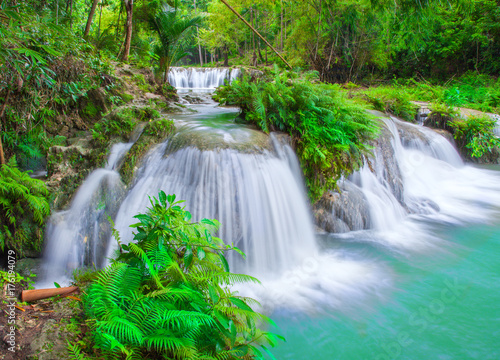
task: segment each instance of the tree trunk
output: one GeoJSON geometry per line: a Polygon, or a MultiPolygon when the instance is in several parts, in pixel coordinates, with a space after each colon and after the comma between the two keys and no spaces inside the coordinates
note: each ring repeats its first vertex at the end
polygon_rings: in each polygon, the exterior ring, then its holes
{"type": "Polygon", "coordinates": [[[97,4],[99,0],[93,0],[92,6],[89,14],[86,26],[84,33],[84,37],[87,37],[89,34],[92,21],[95,11],[97,4]]]}
{"type": "Polygon", "coordinates": [[[72,30],[73,20],[72,16],[73,10],[73,0],[70,0],[70,15],[69,13],[70,19],[70,30],[72,30]]]}
{"type": "Polygon", "coordinates": [[[0,112],[0,165],[6,164],[5,163],[5,159],[2,142],[1,140],[2,128],[2,124],[1,119],[3,118],[7,104],[9,100],[11,91],[12,90],[8,89],[7,92],[5,99],[5,101],[0,112]]]}
{"type": "Polygon", "coordinates": [[[118,39],[120,31],[120,24],[121,16],[123,9],[123,2],[120,3],[120,8],[117,21],[116,31],[115,38],[117,42],[118,40],[118,39]]]}
{"type": "Polygon", "coordinates": [[[76,293],[80,289],[74,285],[70,287],[55,288],[47,289],[23,290],[21,297],[23,302],[30,302],[47,298],[59,295],[63,296],[67,296],[76,293]]]}
{"type": "MultiPolygon", "coordinates": [[[[265,16],[266,20],[264,24],[265,28],[264,29],[264,36],[268,35],[267,34],[267,18],[268,14],[266,11],[265,16]]],[[[265,49],[265,64],[266,66],[268,65],[268,61],[267,46],[265,49]]]]}
{"type": "MultiPolygon", "coordinates": [[[[203,66],[203,59],[201,46],[199,36],[199,29],[197,25],[196,27],[197,37],[198,47],[200,62],[200,66],[203,66]]],[[[197,13],[196,0],[194,0],[194,4],[195,16],[197,13]]]]}
{"type": "Polygon", "coordinates": [[[229,53],[228,48],[226,44],[224,47],[224,65],[222,66],[227,67],[229,66],[228,57],[228,51],[229,53]]]}
{"type": "Polygon", "coordinates": [[[316,60],[319,48],[320,31],[322,23],[322,0],[320,0],[319,9],[319,15],[318,26],[316,44],[314,57],[316,60]]]}
{"type": "Polygon", "coordinates": [[[280,1],[281,7],[281,12],[280,33],[281,31],[280,40],[280,49],[281,53],[283,50],[283,4],[282,0],[280,1]]]}
{"type": "Polygon", "coordinates": [[[103,5],[102,7],[102,3],[101,1],[100,6],[99,20],[98,25],[98,34],[97,38],[99,39],[100,35],[101,24],[102,16],[102,11],[103,5]]]}
{"type": "Polygon", "coordinates": [[[123,54],[122,59],[124,61],[128,61],[130,50],[132,34],[132,27],[133,5],[133,0],[123,0],[125,1],[125,5],[127,17],[126,24],[126,34],[123,54]]]}

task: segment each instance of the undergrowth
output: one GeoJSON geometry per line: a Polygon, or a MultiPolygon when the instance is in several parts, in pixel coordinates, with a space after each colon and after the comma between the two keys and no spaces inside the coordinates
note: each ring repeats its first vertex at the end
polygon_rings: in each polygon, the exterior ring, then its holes
{"type": "MultiPolygon", "coordinates": [[[[110,266],[99,272],[95,281],[88,289],[83,300],[94,343],[92,348],[100,350],[99,357],[138,359],[264,359],[263,353],[268,351],[265,344],[274,346],[281,337],[260,328],[271,321],[251,308],[256,303],[254,299],[239,296],[230,289],[231,284],[259,281],[251,276],[231,273],[225,255],[226,251],[236,251],[244,256],[238,248],[226,245],[212,234],[218,229],[218,221],[205,219],[195,223],[191,221],[191,214],[184,209],[173,195],[167,195],[161,190],[157,198],[151,198],[148,212],[134,216],[139,222],[131,226],[136,230],[133,242],[124,245],[115,231],[120,253],[110,266]]],[[[86,348],[73,345],[68,346],[73,359],[90,358],[82,353],[93,353],[90,343],[86,348]]]]}
{"type": "Polygon", "coordinates": [[[218,89],[215,98],[223,104],[237,105],[241,108],[246,121],[256,125],[265,132],[276,131],[286,132],[292,137],[305,177],[310,196],[314,201],[321,196],[325,190],[333,188],[341,175],[347,175],[360,167],[363,157],[370,149],[368,142],[377,136],[378,128],[363,107],[346,98],[338,85],[314,84],[310,82],[317,76],[313,73],[305,78],[299,78],[297,74],[290,72],[280,73],[276,67],[271,78],[258,78],[253,81],[245,74],[241,80],[235,80],[232,84],[218,89]]]}
{"type": "Polygon", "coordinates": [[[22,257],[27,251],[38,253],[41,249],[43,241],[43,227],[45,218],[49,215],[50,211],[48,199],[49,193],[44,183],[40,180],[32,179],[27,172],[23,172],[18,169],[15,156],[12,156],[7,164],[0,165],[0,250],[11,249],[16,251],[17,255],[22,257]]]}

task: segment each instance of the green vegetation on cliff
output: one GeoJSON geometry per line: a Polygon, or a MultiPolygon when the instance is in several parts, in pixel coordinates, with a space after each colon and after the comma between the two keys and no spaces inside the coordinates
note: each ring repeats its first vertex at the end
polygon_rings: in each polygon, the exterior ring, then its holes
{"type": "Polygon", "coordinates": [[[333,85],[310,83],[314,74],[307,78],[299,78],[297,74],[289,72],[280,72],[276,68],[272,78],[259,78],[252,81],[247,76],[217,90],[216,97],[221,103],[240,106],[247,122],[255,124],[265,132],[280,130],[287,133],[292,137],[305,177],[310,196],[314,200],[320,197],[325,190],[333,188],[340,176],[349,174],[359,168],[370,149],[368,142],[376,137],[379,129],[364,108],[347,99],[339,86],[333,85]]]}

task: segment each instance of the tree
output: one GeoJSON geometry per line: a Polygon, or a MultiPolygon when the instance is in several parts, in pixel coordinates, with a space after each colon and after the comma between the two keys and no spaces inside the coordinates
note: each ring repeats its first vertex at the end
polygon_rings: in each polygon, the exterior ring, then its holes
{"type": "Polygon", "coordinates": [[[186,54],[180,52],[180,41],[189,29],[201,23],[203,17],[199,16],[189,17],[190,16],[183,17],[179,14],[177,1],[175,1],[173,7],[164,2],[160,9],[151,20],[152,29],[157,32],[160,41],[160,45],[157,49],[160,62],[160,70],[163,74],[163,82],[165,83],[168,78],[168,74],[170,66],[186,54]]]}
{"type": "Polygon", "coordinates": [[[122,58],[123,61],[128,61],[130,50],[132,34],[133,6],[133,1],[135,0],[123,0],[125,6],[127,18],[126,19],[126,31],[124,47],[122,58]]]}
{"type": "Polygon", "coordinates": [[[84,33],[84,37],[87,37],[89,34],[91,25],[96,8],[99,0],[93,0],[93,1],[89,15],[87,21],[84,33]]]}

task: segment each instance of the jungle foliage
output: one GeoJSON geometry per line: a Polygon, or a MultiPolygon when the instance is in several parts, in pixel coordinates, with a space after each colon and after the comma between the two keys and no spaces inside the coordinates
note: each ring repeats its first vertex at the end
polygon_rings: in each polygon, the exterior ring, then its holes
{"type": "Polygon", "coordinates": [[[2,252],[7,249],[15,250],[18,256],[24,256],[26,252],[37,253],[41,250],[43,239],[43,233],[42,228],[45,218],[50,212],[48,197],[49,193],[44,183],[40,180],[32,179],[27,172],[23,172],[18,169],[15,156],[12,156],[7,164],[0,165],[0,251],[2,252]]]}
{"type": "MultiPolygon", "coordinates": [[[[123,245],[115,232],[119,246],[119,254],[112,264],[100,272],[84,298],[84,305],[96,347],[107,357],[125,356],[129,359],[262,359],[268,345],[274,346],[281,337],[260,329],[271,321],[265,316],[254,311],[251,306],[258,304],[253,299],[239,296],[231,290],[230,286],[235,283],[258,282],[254,277],[231,273],[224,253],[234,250],[244,256],[238,248],[226,245],[219,239],[212,235],[218,226],[217,220],[204,219],[196,223],[191,221],[191,214],[180,206],[183,201],[176,201],[175,195],[167,195],[161,190],[157,198],[151,198],[147,213],[134,216],[139,222],[131,226],[136,230],[133,242],[123,245]]],[[[81,355],[80,350],[73,347],[73,353],[76,359],[81,355]]]]}
{"type": "Polygon", "coordinates": [[[241,107],[245,120],[256,125],[265,132],[282,130],[292,136],[305,177],[310,196],[315,201],[327,189],[333,188],[340,176],[349,174],[362,164],[364,155],[370,150],[369,141],[378,135],[378,128],[364,108],[347,99],[338,85],[314,84],[310,82],[317,75],[313,73],[304,79],[291,72],[280,72],[276,68],[272,79],[258,78],[253,81],[246,75],[241,79],[217,90],[216,99],[223,103],[241,107]]]}
{"type": "Polygon", "coordinates": [[[457,143],[460,148],[466,148],[470,157],[479,158],[488,153],[490,153],[496,148],[500,148],[500,140],[494,131],[496,125],[496,121],[486,116],[473,116],[463,120],[458,120],[447,122],[454,130],[454,137],[457,143]]]}

